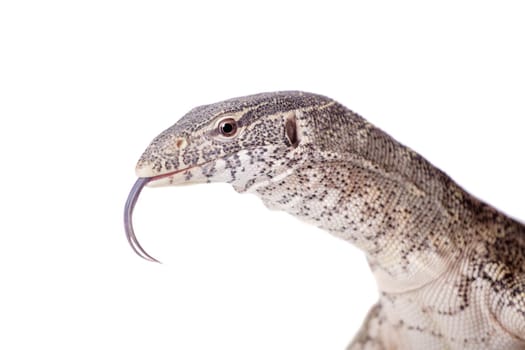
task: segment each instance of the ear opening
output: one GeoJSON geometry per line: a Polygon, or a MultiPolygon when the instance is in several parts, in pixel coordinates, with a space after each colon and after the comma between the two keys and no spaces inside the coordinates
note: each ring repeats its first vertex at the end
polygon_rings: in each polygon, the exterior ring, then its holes
{"type": "Polygon", "coordinates": [[[299,143],[297,125],[295,114],[292,115],[286,118],[285,125],[285,132],[286,136],[292,147],[297,147],[299,143]]]}

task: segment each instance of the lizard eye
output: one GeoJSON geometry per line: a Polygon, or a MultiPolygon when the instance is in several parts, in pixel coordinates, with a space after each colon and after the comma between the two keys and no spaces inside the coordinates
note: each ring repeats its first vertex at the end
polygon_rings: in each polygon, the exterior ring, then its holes
{"type": "Polygon", "coordinates": [[[232,118],[228,118],[219,122],[218,128],[220,134],[226,137],[232,137],[236,134],[238,129],[236,120],[232,118]]]}

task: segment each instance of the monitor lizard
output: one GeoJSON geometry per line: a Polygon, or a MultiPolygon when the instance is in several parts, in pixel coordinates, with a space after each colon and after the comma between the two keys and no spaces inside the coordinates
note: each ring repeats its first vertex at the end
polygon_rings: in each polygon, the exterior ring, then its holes
{"type": "Polygon", "coordinates": [[[364,251],[377,283],[381,295],[347,349],[525,349],[525,226],[464,191],[453,180],[422,157],[341,104],[322,95],[291,91],[256,94],[194,108],[175,124],[157,136],[139,159],[136,169],[139,178],[129,196],[125,211],[125,223],[128,240],[137,253],[148,260],[157,261],[143,250],[134,234],[131,221],[133,207],[144,185],[158,186],[214,182],[228,182],[239,192],[255,193],[270,208],[285,211],[355,245],[364,251]]]}

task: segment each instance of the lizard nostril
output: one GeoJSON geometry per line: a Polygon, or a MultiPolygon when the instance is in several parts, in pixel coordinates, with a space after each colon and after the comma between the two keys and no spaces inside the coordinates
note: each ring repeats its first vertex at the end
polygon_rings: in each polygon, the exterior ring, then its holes
{"type": "Polygon", "coordinates": [[[186,143],[185,139],[181,138],[180,138],[176,140],[175,144],[176,148],[180,149],[181,148],[185,146],[186,144],[186,143]]]}
{"type": "Polygon", "coordinates": [[[185,147],[187,144],[187,142],[185,138],[177,138],[166,144],[161,150],[161,154],[166,157],[173,157],[178,155],[181,149],[185,147]]]}

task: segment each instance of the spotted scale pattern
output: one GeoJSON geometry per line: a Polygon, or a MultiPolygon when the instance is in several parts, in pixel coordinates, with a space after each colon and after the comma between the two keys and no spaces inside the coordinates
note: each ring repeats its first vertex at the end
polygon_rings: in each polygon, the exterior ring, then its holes
{"type": "Polygon", "coordinates": [[[285,211],[357,246],[365,252],[377,281],[381,296],[348,349],[525,349],[525,226],[468,194],[444,173],[417,154],[339,103],[323,96],[301,92],[276,92],[243,97],[195,108],[174,125],[156,137],[137,163],[137,175],[152,178],[151,185],[212,182],[230,182],[237,191],[256,193],[269,208],[285,211]],[[234,118],[239,130],[233,138],[222,137],[216,126],[225,118],[234,118]]]}

